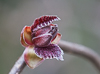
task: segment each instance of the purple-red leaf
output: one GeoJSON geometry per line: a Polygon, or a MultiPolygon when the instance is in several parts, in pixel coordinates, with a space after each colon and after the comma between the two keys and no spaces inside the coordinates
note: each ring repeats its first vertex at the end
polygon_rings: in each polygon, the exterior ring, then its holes
{"type": "Polygon", "coordinates": [[[58,60],[63,60],[63,55],[62,57],[63,53],[63,52],[59,46],[55,44],[50,44],[49,46],[45,47],[35,47],[34,49],[36,54],[40,57],[44,59],[49,59],[56,58],[58,60]]]}
{"type": "Polygon", "coordinates": [[[50,34],[44,34],[37,37],[34,37],[32,40],[35,46],[40,47],[45,47],[49,45],[51,41],[52,37],[52,35],[50,34]]]}

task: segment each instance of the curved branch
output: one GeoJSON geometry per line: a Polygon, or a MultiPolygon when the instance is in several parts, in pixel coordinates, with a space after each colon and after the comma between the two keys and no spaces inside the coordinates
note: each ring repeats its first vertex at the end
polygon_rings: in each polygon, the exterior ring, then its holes
{"type": "Polygon", "coordinates": [[[82,45],[78,44],[65,41],[61,40],[59,43],[59,45],[63,50],[64,52],[73,54],[78,55],[84,57],[89,60],[91,61],[89,62],[92,62],[96,67],[99,71],[100,73],[100,57],[97,53],[92,50],[94,49],[91,49],[82,45]]]}
{"type": "MultiPolygon", "coordinates": [[[[74,43],[68,42],[61,40],[58,45],[61,47],[64,52],[73,54],[78,55],[84,57],[89,60],[91,61],[89,62],[92,62],[98,70],[100,73],[100,56],[95,52],[91,49],[82,45],[81,45],[74,43]]],[[[17,61],[9,73],[10,74],[20,74],[26,65],[24,61],[23,54],[22,55],[17,61]]]]}

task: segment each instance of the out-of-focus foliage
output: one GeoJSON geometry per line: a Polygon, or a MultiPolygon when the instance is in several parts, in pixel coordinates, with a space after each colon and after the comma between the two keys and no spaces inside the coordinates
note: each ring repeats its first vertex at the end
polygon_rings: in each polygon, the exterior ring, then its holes
{"type": "MultiPolygon", "coordinates": [[[[61,19],[62,20],[57,22],[59,26],[59,31],[62,35],[62,39],[65,40],[82,44],[91,48],[99,54],[100,54],[100,28],[100,1],[98,0],[0,0],[0,74],[8,74],[8,73],[14,64],[15,62],[23,52],[24,51],[24,47],[21,46],[20,41],[20,33],[22,29],[25,25],[31,25],[35,18],[36,18],[43,15],[58,15],[61,19]]],[[[65,54],[64,57],[65,61],[64,62],[55,60],[47,60],[42,64],[38,67],[33,70],[27,67],[23,70],[22,74],[64,74],[98,74],[98,73],[95,67],[87,60],[83,58],[72,55],[65,54]]]]}

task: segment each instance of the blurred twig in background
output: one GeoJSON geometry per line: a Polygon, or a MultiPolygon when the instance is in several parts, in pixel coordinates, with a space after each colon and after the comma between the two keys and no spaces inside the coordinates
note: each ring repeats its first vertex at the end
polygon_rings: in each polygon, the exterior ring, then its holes
{"type": "Polygon", "coordinates": [[[77,55],[84,57],[92,62],[96,67],[99,71],[100,73],[100,56],[95,52],[91,49],[82,45],[78,44],[65,41],[61,41],[60,40],[59,45],[63,50],[64,52],[77,55]]]}
{"type": "MultiPolygon", "coordinates": [[[[69,42],[61,40],[59,43],[59,46],[62,48],[65,53],[69,53],[77,55],[84,57],[89,60],[91,61],[89,62],[92,62],[98,70],[100,73],[100,56],[95,52],[91,49],[82,45],[81,45],[74,43],[69,42]]],[[[9,73],[10,74],[20,74],[26,65],[24,61],[23,54],[22,55],[17,61],[9,73]]]]}

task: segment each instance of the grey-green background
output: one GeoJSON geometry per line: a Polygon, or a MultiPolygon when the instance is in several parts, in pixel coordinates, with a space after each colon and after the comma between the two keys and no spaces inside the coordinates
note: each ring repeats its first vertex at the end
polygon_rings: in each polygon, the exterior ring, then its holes
{"type": "MultiPolygon", "coordinates": [[[[61,21],[55,22],[53,23],[57,23],[59,27],[59,31],[62,35],[62,39],[68,41],[74,42],[77,43],[82,44],[93,49],[95,49],[93,50],[99,54],[100,54],[100,0],[0,0],[0,74],[8,74],[15,62],[23,52],[24,51],[24,47],[21,46],[20,41],[20,33],[22,29],[25,25],[30,25],[33,23],[34,19],[40,16],[45,15],[58,15],[61,19],[61,21]]],[[[96,69],[93,64],[89,61],[81,57],[73,55],[65,54],[64,53],[64,57],[65,61],[57,61],[56,59],[50,60],[45,60],[41,65],[34,69],[31,69],[27,67],[26,66],[22,73],[23,74],[98,74],[97,70],[96,69]]]]}

